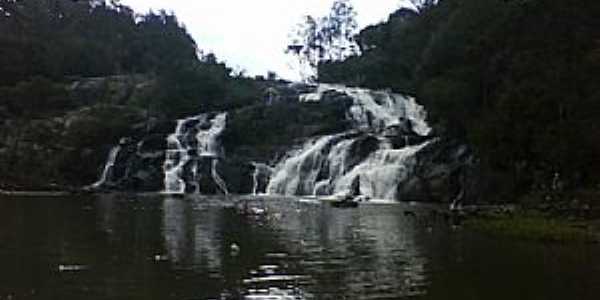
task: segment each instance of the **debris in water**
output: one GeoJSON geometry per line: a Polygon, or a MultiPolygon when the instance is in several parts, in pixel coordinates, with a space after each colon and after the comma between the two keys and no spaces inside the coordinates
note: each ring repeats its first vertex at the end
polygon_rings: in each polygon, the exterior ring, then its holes
{"type": "Polygon", "coordinates": [[[240,248],[236,243],[232,243],[230,247],[230,255],[233,256],[238,256],[240,252],[240,248]]]}
{"type": "Polygon", "coordinates": [[[158,262],[162,262],[170,260],[169,259],[168,255],[163,255],[159,254],[154,256],[154,261],[158,262]]]}
{"type": "Polygon", "coordinates": [[[75,272],[87,270],[90,267],[83,265],[62,265],[62,264],[58,266],[59,273],[60,272],[75,272]]]}

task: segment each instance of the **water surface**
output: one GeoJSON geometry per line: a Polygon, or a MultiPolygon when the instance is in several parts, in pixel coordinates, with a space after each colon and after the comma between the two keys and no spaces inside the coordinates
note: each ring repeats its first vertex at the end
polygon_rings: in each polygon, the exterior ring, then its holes
{"type": "Polygon", "coordinates": [[[420,217],[404,216],[406,210],[417,211],[419,215],[428,215],[428,209],[411,207],[405,204],[380,204],[364,205],[357,209],[337,209],[315,201],[300,201],[296,199],[271,198],[252,203],[260,209],[266,208],[266,213],[257,216],[240,214],[232,204],[240,198],[213,198],[199,197],[175,198],[159,195],[104,195],[83,197],[25,198],[0,197],[0,299],[358,299],[598,299],[600,295],[600,250],[597,246],[545,244],[491,238],[420,217]]]}

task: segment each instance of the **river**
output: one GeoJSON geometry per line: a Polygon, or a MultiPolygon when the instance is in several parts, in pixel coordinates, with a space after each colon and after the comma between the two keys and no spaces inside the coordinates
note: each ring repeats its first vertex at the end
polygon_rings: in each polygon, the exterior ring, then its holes
{"type": "Polygon", "coordinates": [[[240,197],[226,198],[193,196],[178,198],[161,195],[131,195],[120,194],[70,197],[0,197],[0,300],[35,299],[177,299],[181,300],[204,299],[471,299],[505,300],[510,299],[597,299],[600,295],[600,247],[592,245],[566,245],[516,241],[489,237],[466,229],[405,214],[414,210],[419,215],[427,215],[428,207],[389,203],[367,204],[355,209],[338,209],[321,202],[294,198],[257,198],[249,204],[258,212],[252,215],[238,213],[234,204],[240,197]]]}

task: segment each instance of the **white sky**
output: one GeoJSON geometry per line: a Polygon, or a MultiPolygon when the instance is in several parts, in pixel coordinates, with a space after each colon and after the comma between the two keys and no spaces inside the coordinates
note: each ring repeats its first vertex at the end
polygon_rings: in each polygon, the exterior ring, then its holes
{"type": "MultiPolygon", "coordinates": [[[[206,52],[211,52],[236,70],[243,69],[250,75],[266,75],[267,71],[275,71],[279,76],[289,79],[298,79],[297,71],[290,69],[291,58],[283,53],[289,40],[289,34],[302,19],[303,15],[324,16],[329,10],[334,0],[121,0],[121,3],[129,6],[139,13],[161,9],[174,12],[196,41],[200,49],[206,52]]],[[[358,14],[358,23],[361,28],[385,20],[387,16],[403,4],[405,0],[351,0],[358,14]]]]}

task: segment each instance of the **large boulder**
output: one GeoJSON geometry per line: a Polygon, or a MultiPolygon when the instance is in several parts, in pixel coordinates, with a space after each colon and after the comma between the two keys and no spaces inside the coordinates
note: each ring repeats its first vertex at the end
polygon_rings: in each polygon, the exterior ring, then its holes
{"type": "Polygon", "coordinates": [[[441,139],[437,139],[432,142],[416,155],[416,163],[411,177],[406,181],[402,183],[398,186],[398,199],[405,201],[417,201],[451,203],[455,202],[468,203],[475,202],[478,194],[475,183],[477,179],[476,173],[476,165],[474,155],[468,146],[455,140],[441,139]]]}

